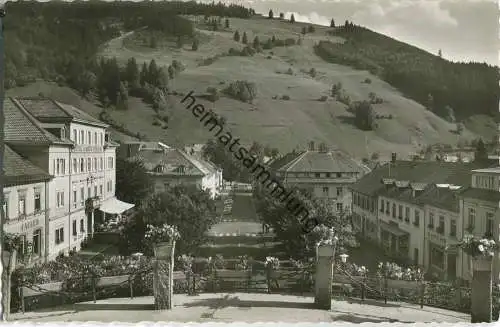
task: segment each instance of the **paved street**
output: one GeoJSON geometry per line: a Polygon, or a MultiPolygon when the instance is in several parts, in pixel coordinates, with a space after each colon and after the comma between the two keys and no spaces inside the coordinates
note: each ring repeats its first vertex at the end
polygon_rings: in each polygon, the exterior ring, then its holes
{"type": "Polygon", "coordinates": [[[402,305],[389,303],[385,305],[379,302],[351,303],[344,301],[333,301],[333,309],[329,311],[317,310],[312,307],[314,301],[313,297],[305,297],[285,295],[236,293],[202,294],[198,296],[174,295],[174,309],[170,311],[154,311],[152,307],[153,297],[143,297],[132,299],[124,298],[100,300],[95,303],[87,302],[64,306],[37,312],[11,314],[10,320],[20,321],[25,320],[36,322],[100,321],[109,323],[113,321],[135,323],[143,321],[204,322],[286,322],[290,323],[303,322],[350,322],[354,323],[371,322],[467,322],[471,318],[467,315],[441,309],[425,307],[422,311],[418,306],[406,304],[402,305]]]}

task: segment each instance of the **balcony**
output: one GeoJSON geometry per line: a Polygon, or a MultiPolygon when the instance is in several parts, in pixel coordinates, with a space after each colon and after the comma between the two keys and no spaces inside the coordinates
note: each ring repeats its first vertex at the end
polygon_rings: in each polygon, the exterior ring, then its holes
{"type": "Polygon", "coordinates": [[[86,213],[91,212],[96,209],[100,207],[101,202],[101,198],[98,196],[88,198],[85,202],[85,211],[86,213]]]}
{"type": "Polygon", "coordinates": [[[436,230],[437,233],[443,235],[444,235],[444,226],[438,226],[438,228],[436,230]]]}

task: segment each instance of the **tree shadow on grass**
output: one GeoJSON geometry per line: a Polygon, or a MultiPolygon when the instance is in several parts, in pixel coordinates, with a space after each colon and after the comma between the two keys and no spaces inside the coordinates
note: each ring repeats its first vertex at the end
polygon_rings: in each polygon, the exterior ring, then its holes
{"type": "Polygon", "coordinates": [[[330,321],[335,322],[345,322],[358,324],[367,322],[370,323],[383,323],[387,322],[391,323],[394,322],[407,322],[394,319],[382,317],[368,316],[352,314],[340,314],[342,315],[332,316],[330,321]]]}

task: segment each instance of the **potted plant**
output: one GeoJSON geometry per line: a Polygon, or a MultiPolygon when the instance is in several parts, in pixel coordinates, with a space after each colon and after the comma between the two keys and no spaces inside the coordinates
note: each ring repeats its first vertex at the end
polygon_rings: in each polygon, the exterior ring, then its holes
{"type": "Polygon", "coordinates": [[[499,248],[497,243],[493,240],[484,238],[480,239],[473,237],[469,237],[460,243],[460,246],[466,254],[470,256],[472,259],[475,270],[491,270],[492,259],[495,254],[499,248]]]}
{"type": "Polygon", "coordinates": [[[171,226],[166,223],[160,226],[155,226],[148,224],[146,229],[145,238],[146,242],[153,246],[154,254],[157,257],[171,257],[173,253],[175,246],[175,242],[180,238],[180,234],[175,226],[171,226]]]}

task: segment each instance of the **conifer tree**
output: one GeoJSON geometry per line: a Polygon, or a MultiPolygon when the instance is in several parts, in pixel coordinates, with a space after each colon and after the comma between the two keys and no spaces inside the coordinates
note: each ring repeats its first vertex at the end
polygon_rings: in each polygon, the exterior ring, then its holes
{"type": "Polygon", "coordinates": [[[233,37],[234,41],[239,42],[240,40],[240,35],[238,31],[235,31],[234,35],[233,37]]]}
{"type": "Polygon", "coordinates": [[[291,23],[295,23],[295,19],[294,14],[292,14],[290,20],[291,23]]]}
{"type": "Polygon", "coordinates": [[[330,23],[330,27],[334,27],[333,28],[335,27],[335,23],[333,18],[332,18],[330,23]]]}
{"type": "Polygon", "coordinates": [[[247,36],[246,32],[244,32],[242,38],[242,42],[243,44],[247,44],[248,42],[247,36]]]}
{"type": "Polygon", "coordinates": [[[271,19],[275,18],[274,17],[273,11],[271,9],[268,14],[268,17],[271,19]]]}

